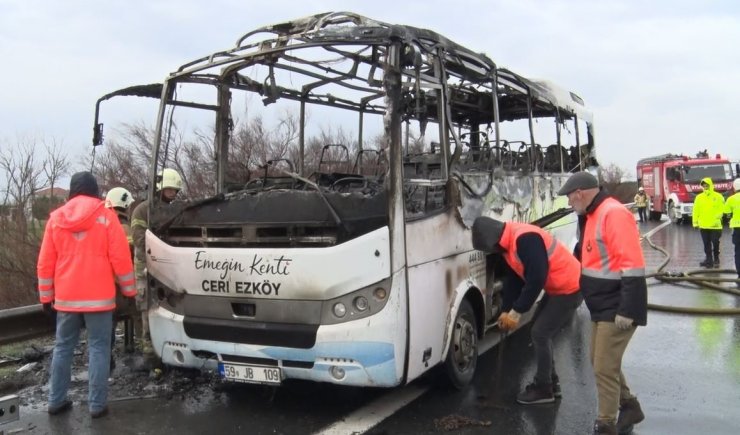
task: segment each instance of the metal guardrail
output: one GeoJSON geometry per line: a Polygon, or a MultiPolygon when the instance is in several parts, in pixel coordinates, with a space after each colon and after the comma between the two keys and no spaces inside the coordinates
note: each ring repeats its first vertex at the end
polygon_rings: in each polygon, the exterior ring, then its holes
{"type": "Polygon", "coordinates": [[[14,308],[4,310],[0,310],[0,345],[3,345],[34,338],[49,334],[54,331],[54,324],[52,319],[43,312],[41,304],[27,306],[14,308]]]}

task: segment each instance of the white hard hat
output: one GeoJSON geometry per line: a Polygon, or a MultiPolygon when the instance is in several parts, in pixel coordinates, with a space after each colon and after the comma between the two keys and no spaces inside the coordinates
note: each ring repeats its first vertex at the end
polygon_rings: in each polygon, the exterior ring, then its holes
{"type": "Polygon", "coordinates": [[[738,178],[733,181],[733,188],[736,192],[740,192],[740,178],[738,178]]]}
{"type": "Polygon", "coordinates": [[[182,190],[182,179],[180,175],[175,169],[165,168],[159,175],[157,185],[157,190],[161,190],[165,188],[172,188],[178,190],[182,190]]]}
{"type": "Polygon", "coordinates": [[[640,191],[644,191],[644,188],[643,187],[639,187],[638,190],[640,191]]]}
{"type": "Polygon", "coordinates": [[[134,201],[133,195],[126,189],[122,187],[116,187],[109,190],[105,198],[105,206],[108,208],[118,208],[127,209],[134,201]]]}

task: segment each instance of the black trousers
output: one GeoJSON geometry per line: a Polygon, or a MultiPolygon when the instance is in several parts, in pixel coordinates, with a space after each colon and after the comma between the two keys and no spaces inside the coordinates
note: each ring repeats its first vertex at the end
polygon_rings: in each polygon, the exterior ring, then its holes
{"type": "Polygon", "coordinates": [[[639,218],[640,222],[646,222],[647,220],[647,207],[637,207],[639,218]]]}
{"type": "Polygon", "coordinates": [[[566,295],[545,295],[538,306],[531,332],[531,337],[537,362],[537,368],[534,381],[539,384],[549,384],[558,378],[553,359],[553,338],[573,317],[576,310],[583,300],[581,291],[566,295]]]}
{"type": "Polygon", "coordinates": [[[718,229],[700,229],[705,255],[705,259],[710,260],[719,261],[719,249],[720,239],[722,234],[722,230],[718,229]]]}

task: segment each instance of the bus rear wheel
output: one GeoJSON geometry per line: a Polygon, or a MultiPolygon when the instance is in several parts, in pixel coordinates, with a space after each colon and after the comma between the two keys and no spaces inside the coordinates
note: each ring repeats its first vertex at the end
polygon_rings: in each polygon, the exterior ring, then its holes
{"type": "Polygon", "coordinates": [[[445,363],[445,369],[450,382],[455,389],[462,389],[470,383],[474,375],[477,363],[478,351],[477,322],[474,312],[471,305],[467,300],[463,300],[456,315],[452,332],[452,336],[445,363]]]}

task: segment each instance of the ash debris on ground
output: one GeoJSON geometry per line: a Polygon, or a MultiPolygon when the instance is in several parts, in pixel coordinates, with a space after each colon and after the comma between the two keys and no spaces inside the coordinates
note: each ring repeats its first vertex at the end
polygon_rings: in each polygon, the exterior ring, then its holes
{"type": "MultiPolygon", "coordinates": [[[[163,366],[151,357],[147,358],[138,352],[128,353],[123,350],[123,336],[117,336],[112,356],[115,361],[115,367],[109,375],[109,402],[161,398],[179,400],[198,400],[207,391],[212,394],[219,394],[222,390],[222,382],[215,373],[193,369],[183,369],[163,366]]],[[[53,349],[53,337],[26,344],[12,356],[6,354],[0,347],[0,360],[8,361],[0,375],[0,395],[15,394],[19,396],[23,407],[45,411],[47,404],[49,375],[53,349]]],[[[74,352],[69,398],[76,403],[86,403],[88,391],[88,357],[86,340],[81,340],[74,352]]]]}
{"type": "Polygon", "coordinates": [[[485,427],[491,426],[492,422],[488,420],[479,420],[456,414],[453,414],[434,420],[434,424],[437,429],[440,430],[452,431],[461,429],[461,428],[474,426],[485,427]]]}

